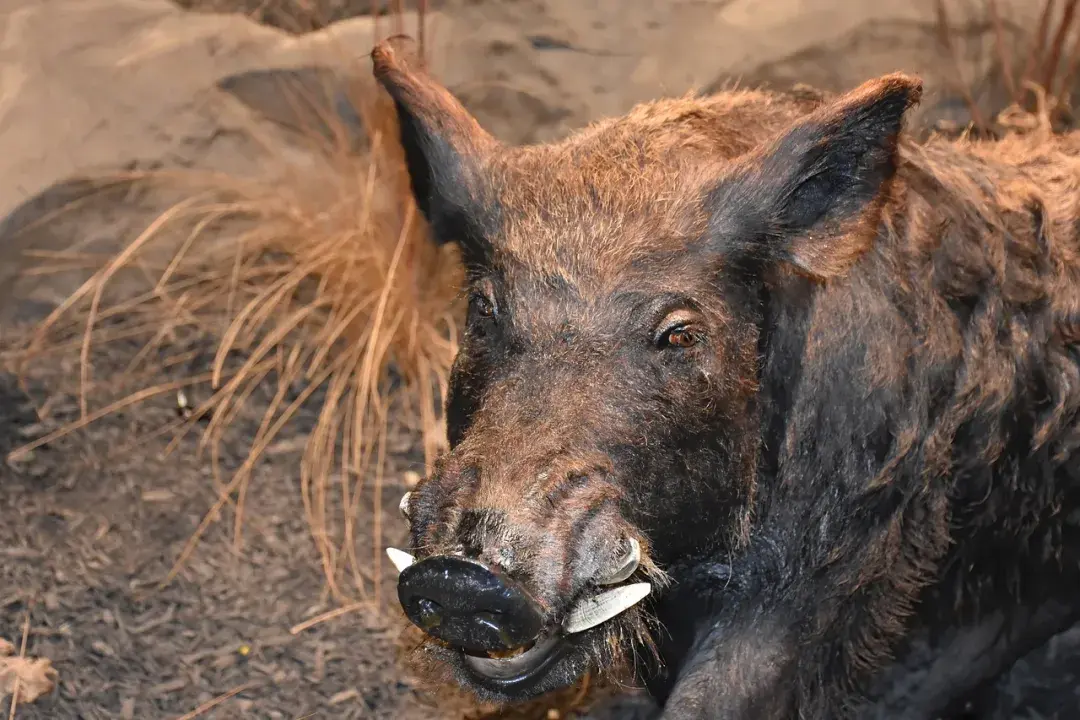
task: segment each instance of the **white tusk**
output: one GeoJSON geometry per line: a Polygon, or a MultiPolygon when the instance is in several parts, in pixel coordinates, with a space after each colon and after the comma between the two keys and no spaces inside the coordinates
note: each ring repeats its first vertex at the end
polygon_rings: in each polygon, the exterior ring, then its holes
{"type": "Polygon", "coordinates": [[[652,586],[648,583],[636,583],[617,588],[586,599],[573,608],[563,625],[563,630],[569,634],[579,633],[596,626],[618,615],[638,603],[650,593],[652,586]]]}
{"type": "Polygon", "coordinates": [[[398,549],[388,547],[386,550],[387,555],[396,568],[399,573],[403,571],[415,562],[415,557],[410,554],[398,549]]]}
{"type": "Polygon", "coordinates": [[[404,517],[407,519],[409,518],[409,502],[411,498],[411,492],[406,492],[402,497],[399,503],[399,509],[404,517]]]}
{"type": "Polygon", "coordinates": [[[601,585],[607,585],[619,583],[629,578],[636,570],[640,563],[641,552],[640,545],[636,539],[629,538],[630,550],[620,566],[610,575],[598,581],[601,585]]]}

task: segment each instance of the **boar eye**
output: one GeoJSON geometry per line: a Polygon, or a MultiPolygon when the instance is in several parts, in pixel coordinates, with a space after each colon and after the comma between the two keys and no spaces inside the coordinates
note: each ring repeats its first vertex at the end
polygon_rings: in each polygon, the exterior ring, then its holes
{"type": "Polygon", "coordinates": [[[483,318],[494,318],[497,313],[497,308],[493,301],[486,295],[479,293],[473,293],[471,296],[471,303],[477,314],[483,318]]]}
{"type": "Polygon", "coordinates": [[[667,314],[657,326],[653,339],[658,350],[666,349],[685,350],[701,344],[706,339],[699,312],[686,308],[681,308],[667,314]]]}
{"type": "Polygon", "coordinates": [[[661,349],[669,347],[673,348],[684,349],[692,347],[698,344],[701,340],[701,334],[693,325],[677,325],[662,332],[658,340],[658,345],[661,349]]]}

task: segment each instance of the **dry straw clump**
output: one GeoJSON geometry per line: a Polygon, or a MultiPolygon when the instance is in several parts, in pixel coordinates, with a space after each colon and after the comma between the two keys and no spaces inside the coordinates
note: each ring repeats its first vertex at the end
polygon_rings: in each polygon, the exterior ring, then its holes
{"type": "Polygon", "coordinates": [[[1076,119],[1071,105],[1074,88],[1080,73],[1080,0],[1042,0],[1034,28],[1018,28],[1004,17],[998,0],[982,0],[987,25],[992,29],[995,81],[1002,86],[1005,107],[982,107],[975,97],[961,67],[960,52],[955,42],[951,6],[958,0],[935,0],[940,43],[953,60],[953,89],[962,96],[970,114],[971,126],[965,130],[982,137],[991,137],[1013,132],[1027,132],[1049,128],[1057,132],[1075,129],[1076,119]]]}
{"type": "MultiPolygon", "coordinates": [[[[301,164],[269,178],[245,179],[209,173],[161,172],[112,177],[104,183],[137,182],[181,191],[183,199],[158,216],[138,237],[105,263],[33,331],[18,356],[25,369],[44,353],[79,350],[78,419],[14,452],[18,455],[130,405],[209,380],[214,393],[171,427],[179,436],[201,429],[200,446],[210,450],[219,496],[177,561],[171,579],[207,528],[226,510],[232,510],[235,542],[240,543],[246,491],[260,459],[305,402],[322,400],[317,420],[307,439],[299,475],[303,504],[331,591],[341,600],[378,599],[381,556],[381,486],[388,436],[394,425],[420,431],[428,466],[439,452],[446,436],[440,413],[456,344],[462,271],[455,247],[434,245],[412,199],[391,100],[373,85],[352,99],[365,131],[365,149],[357,154],[342,122],[329,114],[324,119],[336,136],[301,164]],[[124,375],[159,382],[152,370],[180,364],[189,356],[161,357],[163,349],[184,332],[213,337],[218,347],[207,372],[168,383],[147,386],[94,410],[93,349],[117,341],[142,343],[124,375]],[[222,478],[217,454],[226,432],[258,387],[274,389],[241,466],[222,478]],[[148,290],[134,295],[117,290],[119,277],[148,278],[148,290]],[[357,557],[357,532],[370,530],[375,542],[371,557],[357,557]],[[373,528],[355,527],[362,502],[372,509],[373,528]]],[[[74,250],[53,256],[55,268],[71,269],[88,259],[74,250]]]]}

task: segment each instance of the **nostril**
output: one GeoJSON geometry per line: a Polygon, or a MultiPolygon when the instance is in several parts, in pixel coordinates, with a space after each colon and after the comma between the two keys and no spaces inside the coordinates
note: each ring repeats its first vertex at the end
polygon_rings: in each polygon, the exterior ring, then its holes
{"type": "Polygon", "coordinates": [[[442,613],[443,609],[441,604],[427,598],[420,598],[417,602],[418,613],[422,628],[428,630],[438,626],[442,620],[442,613]]]}

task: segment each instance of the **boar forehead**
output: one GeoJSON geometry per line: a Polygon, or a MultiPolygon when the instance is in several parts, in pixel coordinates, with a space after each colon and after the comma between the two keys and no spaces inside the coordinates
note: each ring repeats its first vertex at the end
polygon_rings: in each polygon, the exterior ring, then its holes
{"type": "Polygon", "coordinates": [[[607,177],[589,177],[579,165],[567,163],[562,169],[540,161],[535,171],[517,169],[518,181],[503,187],[504,221],[497,239],[495,256],[504,271],[529,272],[562,279],[588,298],[610,294],[658,258],[688,252],[707,227],[699,188],[691,181],[692,169],[651,168],[638,172],[614,165],[607,177]]]}
{"type": "Polygon", "coordinates": [[[610,295],[672,264],[672,256],[692,251],[708,225],[701,201],[728,161],[754,149],[807,109],[796,103],[782,103],[763,93],[747,91],[706,98],[665,100],[641,106],[622,117],[600,122],[556,144],[504,149],[486,162],[489,186],[500,209],[498,227],[489,239],[494,245],[493,261],[499,271],[561,278],[586,300],[610,295]]]}

